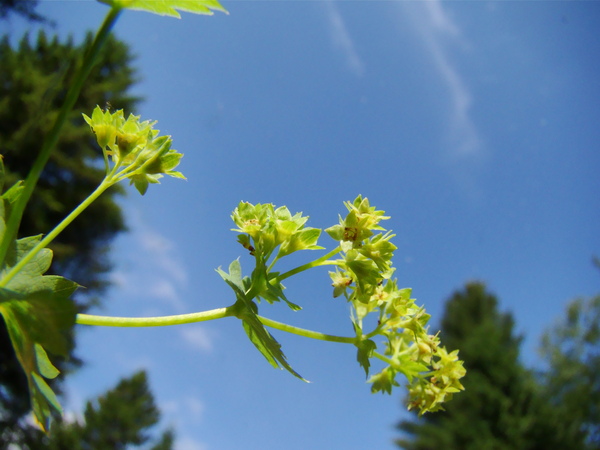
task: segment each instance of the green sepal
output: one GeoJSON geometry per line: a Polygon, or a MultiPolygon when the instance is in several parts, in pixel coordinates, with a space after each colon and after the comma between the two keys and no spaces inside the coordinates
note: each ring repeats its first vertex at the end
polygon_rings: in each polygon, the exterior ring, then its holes
{"type": "Polygon", "coordinates": [[[428,372],[430,369],[428,366],[421,362],[413,361],[407,358],[403,358],[399,365],[398,369],[407,379],[409,383],[412,382],[414,378],[417,378],[428,372]]]}
{"type": "Polygon", "coordinates": [[[169,151],[162,154],[145,167],[145,172],[151,174],[162,173],[181,178],[185,178],[181,173],[172,171],[176,167],[179,165],[180,161],[183,156],[183,154],[177,152],[169,149],[169,151]]]}
{"type": "MultiPolygon", "coordinates": [[[[338,241],[342,241],[343,239],[343,226],[339,224],[337,224],[327,228],[324,230],[333,240],[338,241]]],[[[340,216],[340,221],[342,221],[341,217],[340,216]]]]}
{"type": "MultiPolygon", "coordinates": [[[[353,259],[348,258],[345,263],[347,268],[352,275],[351,279],[355,280],[361,296],[357,298],[364,302],[365,294],[367,295],[366,300],[368,300],[368,296],[372,293],[381,280],[379,271],[378,271],[377,267],[373,261],[361,258],[353,259]]],[[[347,257],[351,255],[348,253],[347,257]]]]}
{"type": "Polygon", "coordinates": [[[372,394],[377,392],[386,393],[391,395],[393,386],[400,386],[395,379],[396,372],[392,367],[388,366],[378,373],[369,378],[368,382],[372,384],[371,389],[372,394]]]}
{"type": "Polygon", "coordinates": [[[143,196],[147,191],[149,184],[160,184],[159,179],[163,176],[160,174],[153,175],[147,174],[135,174],[130,177],[130,184],[133,184],[140,194],[143,196]]]}
{"type": "Polygon", "coordinates": [[[281,245],[277,257],[280,258],[300,250],[319,250],[325,248],[317,245],[316,244],[321,234],[321,230],[316,228],[308,227],[294,233],[285,241],[281,245]]]}

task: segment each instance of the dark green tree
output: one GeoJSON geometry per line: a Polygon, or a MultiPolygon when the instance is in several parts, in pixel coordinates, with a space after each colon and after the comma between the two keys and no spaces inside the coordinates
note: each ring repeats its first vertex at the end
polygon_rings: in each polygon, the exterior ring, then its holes
{"type": "Polygon", "coordinates": [[[172,430],[164,431],[157,439],[152,440],[150,432],[160,419],[160,412],[155,404],[153,396],[149,388],[145,371],[139,371],[129,378],[122,379],[115,388],[111,389],[93,401],[88,401],[83,414],[83,420],[69,421],[64,420],[55,422],[47,436],[40,431],[29,434],[28,441],[20,447],[24,450],[123,450],[136,446],[145,445],[153,450],[169,450],[173,447],[174,435],[172,430]]]}
{"type": "Polygon", "coordinates": [[[545,334],[542,340],[541,351],[550,368],[542,376],[545,391],[554,406],[565,411],[564,416],[572,427],[585,435],[586,445],[592,449],[600,449],[600,295],[587,299],[579,298],[569,303],[564,319],[545,334]]]}
{"type": "MultiPolygon", "coordinates": [[[[6,186],[26,176],[46,134],[57,116],[73,74],[82,54],[92,44],[90,34],[81,45],[76,45],[70,40],[61,43],[57,38],[48,39],[42,31],[33,44],[26,35],[14,49],[7,35],[0,39],[0,153],[9,172],[6,186]]],[[[132,109],[137,99],[127,93],[136,78],[131,65],[132,57],[126,44],[112,37],[104,48],[87,82],[35,191],[21,224],[20,236],[28,236],[48,232],[95,188],[103,177],[102,155],[89,128],[81,116],[81,112],[90,113],[97,104],[106,105],[108,101],[115,108],[132,109]]],[[[51,271],[70,278],[85,287],[75,295],[81,311],[90,306],[107,286],[107,275],[110,265],[107,252],[111,241],[117,234],[125,229],[124,220],[115,198],[122,192],[116,189],[106,193],[69,227],[51,246],[55,255],[51,271]]],[[[30,409],[26,379],[15,357],[4,323],[0,319],[0,449],[13,440],[13,432],[19,432],[19,421],[30,409]]],[[[72,370],[79,363],[73,353],[67,362],[56,361],[62,372],[72,370]]],[[[55,382],[52,389],[61,391],[55,382]]]]}
{"type": "Polygon", "coordinates": [[[532,373],[524,368],[519,361],[519,351],[522,337],[514,334],[514,321],[511,313],[499,313],[497,297],[487,292],[483,283],[468,283],[464,289],[453,294],[447,302],[441,326],[441,338],[449,350],[459,349],[467,371],[463,384],[466,390],[458,394],[445,406],[446,411],[425,415],[418,419],[402,421],[398,426],[404,433],[404,437],[396,441],[399,446],[406,449],[431,450],[446,449],[450,450],[551,449],[581,449],[581,436],[563,425],[560,412],[551,406],[532,373]]]}

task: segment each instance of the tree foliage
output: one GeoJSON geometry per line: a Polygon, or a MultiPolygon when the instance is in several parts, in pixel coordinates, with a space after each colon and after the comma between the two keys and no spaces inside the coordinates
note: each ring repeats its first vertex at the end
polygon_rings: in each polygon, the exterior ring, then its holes
{"type": "Polygon", "coordinates": [[[600,294],[588,299],[578,298],[568,304],[565,317],[553,328],[546,332],[542,340],[541,351],[549,366],[548,371],[543,374],[544,388],[554,407],[562,409],[571,427],[585,435],[587,447],[600,450],[600,294]]]}
{"type": "Polygon", "coordinates": [[[460,348],[460,356],[465,362],[467,373],[463,383],[466,390],[446,406],[446,411],[427,415],[415,420],[402,421],[398,428],[404,432],[404,437],[396,442],[401,447],[407,449],[461,449],[578,449],[582,446],[581,436],[565,424],[560,412],[549,403],[532,373],[523,367],[518,358],[522,337],[514,334],[514,321],[511,314],[498,312],[498,300],[480,283],[470,283],[461,291],[455,292],[447,302],[444,316],[441,325],[441,335],[449,350],[460,348]]]}
{"type": "Polygon", "coordinates": [[[4,19],[9,17],[10,13],[20,15],[32,21],[36,21],[40,22],[45,21],[44,17],[38,14],[35,10],[38,4],[38,0],[0,0],[0,19],[4,19]]]}
{"type": "Polygon", "coordinates": [[[22,450],[124,450],[131,447],[144,445],[152,450],[169,450],[173,447],[174,435],[172,430],[164,431],[158,438],[153,440],[150,431],[159,422],[160,414],[148,385],[146,371],[139,371],[130,377],[121,380],[116,387],[103,394],[93,401],[87,402],[82,419],[72,420],[62,420],[54,423],[48,436],[39,431],[31,433],[22,450]]]}
{"type": "MultiPolygon", "coordinates": [[[[49,39],[44,32],[40,32],[35,43],[31,44],[28,35],[23,38],[15,50],[6,35],[0,43],[0,146],[0,152],[4,155],[6,167],[13,173],[7,175],[6,185],[10,186],[14,181],[24,178],[61,106],[72,76],[82,54],[89,47],[92,37],[90,33],[82,45],[77,46],[71,41],[59,42],[57,38],[49,39]]],[[[103,180],[104,172],[99,163],[103,159],[79,111],[90,111],[98,104],[131,110],[137,100],[126,92],[135,81],[134,69],[130,66],[132,58],[127,45],[112,37],[104,49],[78,100],[56,148],[38,183],[35,193],[21,223],[20,236],[29,236],[49,231],[69,212],[83,200],[103,180]]],[[[96,292],[106,285],[105,275],[111,267],[107,258],[107,245],[114,236],[125,229],[122,215],[114,197],[123,192],[115,188],[96,202],[70,227],[62,233],[51,246],[55,260],[53,271],[73,280],[86,287],[86,293],[96,292]]]]}
{"type": "MultiPolygon", "coordinates": [[[[91,42],[91,35],[80,45],[75,45],[72,40],[61,42],[56,38],[50,39],[41,31],[33,44],[28,36],[23,37],[17,46],[13,47],[7,35],[0,40],[0,151],[8,168],[5,186],[10,186],[16,181],[25,177],[40,147],[44,137],[57,115],[74,71],[91,42]]],[[[102,157],[80,113],[74,111],[42,176],[21,224],[20,236],[30,236],[49,231],[99,184],[104,175],[101,165],[102,157]]],[[[119,207],[115,201],[119,190],[111,190],[74,222],[51,246],[55,256],[49,273],[59,273],[87,287],[77,297],[80,309],[85,309],[95,301],[94,296],[107,286],[107,275],[110,265],[107,255],[109,243],[114,236],[125,229],[124,221],[119,207]]],[[[127,45],[111,37],[102,53],[76,105],[78,110],[91,110],[97,104],[109,104],[120,108],[131,109],[137,100],[126,92],[136,79],[131,64],[132,58],[127,45]]],[[[0,320],[0,447],[11,440],[20,419],[30,409],[26,377],[15,356],[4,322],[0,320]]],[[[79,363],[72,353],[69,361],[56,364],[62,372],[73,369],[79,363]]]]}

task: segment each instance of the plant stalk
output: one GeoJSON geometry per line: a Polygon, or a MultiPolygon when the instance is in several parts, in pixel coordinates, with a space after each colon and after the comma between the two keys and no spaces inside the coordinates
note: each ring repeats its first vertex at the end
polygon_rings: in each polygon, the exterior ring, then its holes
{"type": "Polygon", "coordinates": [[[79,95],[86,79],[89,75],[99,53],[106,41],[112,28],[120,15],[122,9],[113,7],[108,13],[101,27],[97,33],[90,49],[84,56],[83,60],[77,71],[66,95],[65,101],[53,126],[43,144],[42,148],[31,169],[25,181],[23,191],[16,202],[7,222],[5,234],[0,245],[0,263],[4,261],[11,241],[16,238],[24,210],[31,196],[50,155],[57,143],[63,126],[79,95]]]}
{"type": "Polygon", "coordinates": [[[0,287],[5,287],[11,280],[15,276],[36,256],[39,251],[48,246],[53,239],[57,236],[78,216],[91,204],[107,189],[115,183],[105,178],[93,193],[89,196],[76,208],[67,216],[26,255],[0,280],[0,287]]]}
{"type": "Polygon", "coordinates": [[[200,312],[187,314],[153,317],[113,317],[84,314],[78,314],[76,318],[76,323],[83,325],[101,326],[122,327],[151,327],[177,325],[213,320],[234,316],[236,312],[233,307],[226,307],[200,312]]]}
{"type": "MultiPolygon", "coordinates": [[[[227,317],[235,317],[239,310],[233,305],[225,308],[221,308],[195,313],[176,315],[153,317],[114,317],[83,314],[78,314],[76,318],[76,323],[82,325],[100,326],[121,327],[152,327],[178,325],[221,319],[227,317]]],[[[356,337],[345,337],[326,334],[293,326],[266,318],[258,315],[258,319],[266,326],[286,332],[309,338],[326,341],[351,344],[356,344],[356,337]]]]}

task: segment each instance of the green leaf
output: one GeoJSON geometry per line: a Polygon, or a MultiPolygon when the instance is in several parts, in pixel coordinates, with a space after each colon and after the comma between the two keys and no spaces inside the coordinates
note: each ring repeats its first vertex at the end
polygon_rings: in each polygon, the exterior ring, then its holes
{"type": "Polygon", "coordinates": [[[281,346],[267,330],[260,320],[257,314],[258,309],[256,304],[246,294],[247,284],[250,284],[250,280],[242,278],[241,266],[239,260],[235,259],[229,266],[229,274],[219,268],[217,271],[227,284],[234,290],[237,300],[236,305],[240,310],[236,316],[242,320],[243,327],[247,334],[250,340],[273,367],[278,368],[284,368],[293,375],[305,381],[307,381],[293,369],[288,362],[284,354],[281,350],[281,346]]]}
{"type": "MultiPolygon", "coordinates": [[[[60,406],[53,391],[43,379],[50,378],[57,377],[58,371],[49,360],[46,350],[58,355],[68,356],[68,333],[75,324],[76,308],[70,297],[78,285],[62,277],[42,275],[49,269],[53,253],[48,249],[43,249],[16,275],[0,288],[0,313],[3,317],[16,355],[27,377],[32,408],[40,425],[47,431],[52,411],[61,412],[60,406]]],[[[40,235],[11,242],[5,261],[0,272],[0,279],[4,279],[7,272],[35,247],[40,240],[40,235]]],[[[4,195],[0,202],[6,207],[4,195]]]]}
{"type": "Polygon", "coordinates": [[[278,368],[284,368],[290,373],[304,381],[307,381],[291,367],[281,349],[281,345],[275,339],[266,329],[259,319],[255,312],[251,310],[247,310],[242,319],[244,328],[250,340],[273,367],[278,368]]]}
{"type": "MultiPolygon", "coordinates": [[[[10,188],[0,196],[0,243],[5,239],[6,226],[6,222],[5,218],[9,218],[12,207],[19,197],[23,189],[23,181],[18,181],[10,188]]],[[[5,173],[2,155],[0,155],[0,193],[4,186],[5,173]]]]}
{"type": "Polygon", "coordinates": [[[216,270],[223,279],[234,290],[237,299],[245,297],[244,286],[242,276],[241,265],[238,258],[230,264],[229,269],[229,273],[225,272],[219,268],[216,270]]]}
{"type": "Polygon", "coordinates": [[[358,349],[357,354],[357,360],[361,366],[365,371],[367,377],[369,373],[370,363],[370,359],[377,347],[377,344],[373,341],[369,339],[361,341],[357,346],[358,349]]]}
{"type": "Polygon", "coordinates": [[[41,376],[34,372],[31,372],[32,383],[30,382],[31,401],[34,414],[36,418],[46,432],[49,428],[50,422],[49,422],[52,412],[52,408],[62,415],[62,409],[54,392],[41,376]]]}
{"type": "Polygon", "coordinates": [[[180,18],[180,15],[177,10],[198,14],[213,15],[212,10],[217,10],[228,13],[217,0],[98,0],[102,3],[110,5],[111,7],[145,11],[155,14],[180,18]]]}
{"type": "Polygon", "coordinates": [[[37,363],[40,374],[46,378],[50,379],[54,379],[60,372],[50,361],[46,352],[40,344],[36,343],[34,346],[36,358],[37,363]]]}

